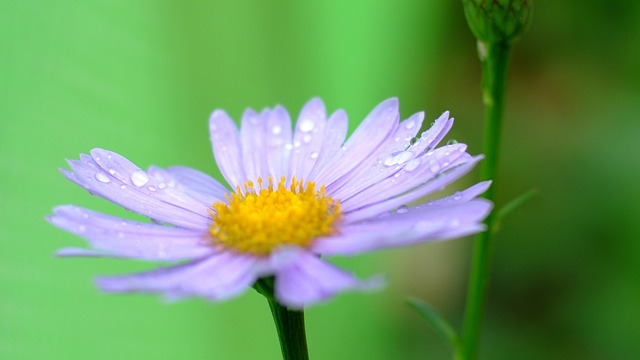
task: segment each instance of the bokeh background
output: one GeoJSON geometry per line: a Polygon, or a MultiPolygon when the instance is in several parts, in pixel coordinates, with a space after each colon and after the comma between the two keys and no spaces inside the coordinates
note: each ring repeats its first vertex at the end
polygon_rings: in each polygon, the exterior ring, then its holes
{"type": "MultiPolygon", "coordinates": [[[[188,165],[219,176],[210,151],[206,121],[213,108],[224,108],[237,120],[244,109],[283,104],[294,116],[313,95],[322,97],[329,111],[345,108],[354,127],[380,100],[397,95],[403,117],[424,109],[429,120],[450,109],[457,120],[450,137],[469,144],[471,154],[481,152],[482,110],[475,43],[465,23],[460,1],[439,0],[427,1],[34,1],[0,0],[0,358],[10,359],[280,359],[279,346],[266,301],[253,291],[221,305],[195,299],[168,305],[156,296],[114,296],[102,294],[93,287],[92,276],[153,268],[154,264],[118,260],[53,258],[55,249],[83,245],[83,241],[46,223],[43,218],[58,204],[72,203],[115,214],[127,214],[115,206],[92,196],[63,178],[56,168],[94,147],[113,149],[142,166],[188,165]]],[[[502,204],[533,188],[539,194],[507,218],[495,243],[493,276],[482,345],[482,359],[634,359],[640,354],[640,149],[640,3],[632,0],[596,1],[536,1],[532,28],[514,49],[510,71],[498,204],[502,204]]],[[[363,277],[386,272],[390,286],[375,294],[346,294],[307,311],[307,331],[312,359],[449,359],[451,350],[403,301],[409,295],[422,298],[441,310],[457,327],[461,321],[471,242],[467,239],[334,260],[363,277]]],[[[456,185],[459,189],[478,180],[475,172],[456,185]]]]}

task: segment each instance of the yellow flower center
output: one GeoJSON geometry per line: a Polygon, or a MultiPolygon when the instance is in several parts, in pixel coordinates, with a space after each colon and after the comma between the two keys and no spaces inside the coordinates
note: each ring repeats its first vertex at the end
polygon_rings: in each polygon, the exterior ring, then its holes
{"type": "Polygon", "coordinates": [[[217,202],[212,205],[215,211],[211,213],[213,220],[210,230],[215,242],[236,251],[258,255],[266,255],[279,246],[290,245],[309,247],[315,238],[337,232],[334,226],[341,217],[340,203],[327,196],[324,185],[317,190],[315,182],[309,181],[305,183],[292,178],[290,186],[285,186],[286,180],[283,176],[275,187],[271,176],[265,188],[261,178],[257,179],[258,186],[257,190],[252,181],[247,181],[242,189],[238,185],[236,192],[227,197],[227,203],[217,202]]]}

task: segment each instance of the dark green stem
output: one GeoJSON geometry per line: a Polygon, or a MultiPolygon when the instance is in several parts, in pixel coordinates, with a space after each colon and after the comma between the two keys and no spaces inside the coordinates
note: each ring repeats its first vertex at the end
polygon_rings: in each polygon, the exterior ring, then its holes
{"type": "Polygon", "coordinates": [[[287,308],[278,303],[273,294],[273,278],[265,278],[258,281],[253,287],[267,298],[276,327],[284,360],[309,360],[306,338],[304,319],[304,312],[287,308]]]}
{"type": "MultiPolygon", "coordinates": [[[[482,67],[482,84],[483,100],[485,107],[485,123],[483,149],[486,158],[481,164],[481,180],[493,180],[492,185],[483,196],[495,203],[495,193],[497,184],[498,156],[500,148],[500,138],[504,107],[505,90],[510,48],[507,44],[499,43],[482,43],[478,43],[482,67]]],[[[480,335],[487,293],[489,276],[491,242],[496,212],[492,212],[485,221],[488,229],[474,239],[473,251],[463,327],[463,344],[462,359],[467,360],[473,360],[477,359],[480,335]]]]}

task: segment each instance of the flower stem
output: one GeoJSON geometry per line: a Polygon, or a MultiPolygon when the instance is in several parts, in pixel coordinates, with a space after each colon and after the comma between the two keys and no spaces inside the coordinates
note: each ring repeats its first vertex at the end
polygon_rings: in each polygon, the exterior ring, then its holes
{"type": "Polygon", "coordinates": [[[256,290],[267,298],[276,327],[279,339],[283,360],[307,360],[309,359],[307,346],[303,311],[290,309],[280,304],[276,299],[273,292],[273,278],[264,278],[257,281],[254,287],[256,290]]]}
{"type": "Polygon", "coordinates": [[[289,309],[281,305],[275,300],[269,299],[269,303],[277,330],[284,360],[308,360],[308,352],[306,340],[304,321],[304,312],[300,311],[289,309]]]}
{"type": "MultiPolygon", "coordinates": [[[[478,45],[482,69],[482,83],[483,101],[485,108],[485,123],[483,148],[486,159],[482,162],[481,173],[482,180],[493,180],[492,185],[483,196],[495,203],[495,197],[501,129],[503,116],[506,79],[509,58],[510,46],[504,43],[484,43],[479,41],[478,45]]],[[[472,260],[467,296],[463,328],[463,344],[462,359],[467,360],[473,360],[477,359],[481,326],[483,318],[489,278],[491,242],[494,229],[495,212],[492,212],[485,221],[487,228],[486,232],[479,234],[474,240],[472,260]]]]}

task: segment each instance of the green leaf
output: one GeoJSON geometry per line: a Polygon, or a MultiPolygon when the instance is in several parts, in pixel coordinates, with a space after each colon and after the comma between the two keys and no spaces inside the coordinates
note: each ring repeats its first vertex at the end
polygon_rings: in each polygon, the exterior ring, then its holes
{"type": "Polygon", "coordinates": [[[517,197],[505,205],[497,211],[496,215],[496,219],[494,227],[494,231],[498,229],[501,222],[504,217],[512,212],[518,208],[529,200],[538,193],[536,189],[532,189],[517,197]]]}
{"type": "Polygon", "coordinates": [[[450,343],[454,350],[458,349],[460,342],[459,336],[456,331],[438,311],[420,299],[414,298],[407,298],[406,302],[415,309],[416,309],[421,316],[430,324],[432,328],[446,339],[450,343]]]}

